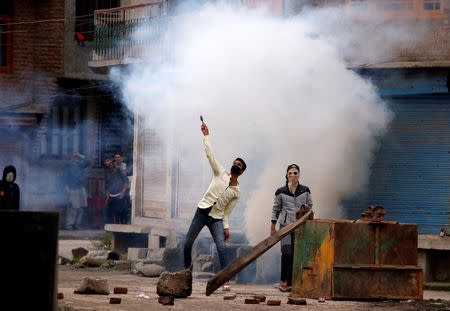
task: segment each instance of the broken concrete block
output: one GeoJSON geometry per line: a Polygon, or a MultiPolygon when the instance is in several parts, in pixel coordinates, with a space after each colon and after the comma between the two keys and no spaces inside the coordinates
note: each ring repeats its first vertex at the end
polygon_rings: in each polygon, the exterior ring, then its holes
{"type": "Polygon", "coordinates": [[[164,264],[164,260],[163,258],[165,249],[152,249],[147,251],[146,257],[144,261],[144,263],[149,264],[157,264],[163,266],[164,264]]]}
{"type": "Polygon", "coordinates": [[[266,296],[262,295],[254,295],[253,298],[259,300],[261,302],[265,302],[266,300],[266,296]]]}
{"type": "Polygon", "coordinates": [[[128,289],[125,287],[114,287],[113,291],[115,295],[116,294],[127,294],[128,289]]]}
{"type": "Polygon", "coordinates": [[[121,302],[121,298],[115,297],[111,297],[109,301],[110,304],[120,304],[121,302]]]}
{"type": "Polygon", "coordinates": [[[320,303],[324,303],[325,302],[325,298],[318,298],[318,302],[320,303]]]}
{"type": "Polygon", "coordinates": [[[288,301],[287,304],[300,305],[306,305],[307,303],[305,299],[297,298],[292,298],[288,297],[288,301]]]}
{"type": "Polygon", "coordinates": [[[91,251],[85,256],[80,259],[79,264],[85,266],[99,267],[100,266],[105,263],[108,257],[108,251],[102,250],[98,250],[94,251],[91,251]]]}
{"type": "Polygon", "coordinates": [[[87,255],[89,252],[88,250],[82,247],[79,247],[71,250],[73,258],[80,258],[87,255]]]}
{"type": "Polygon", "coordinates": [[[157,285],[157,294],[160,296],[172,296],[176,298],[186,298],[192,294],[192,272],[190,269],[186,269],[179,272],[163,272],[160,276],[157,285]]]}
{"type": "Polygon", "coordinates": [[[267,305],[274,306],[280,306],[281,304],[281,300],[268,300],[267,303],[267,305]]]}
{"type": "Polygon", "coordinates": [[[159,265],[153,264],[148,264],[138,263],[135,266],[135,270],[136,268],[137,272],[147,277],[157,277],[161,275],[165,270],[165,268],[159,265]]]}
{"type": "Polygon", "coordinates": [[[161,296],[158,298],[158,302],[163,305],[174,305],[174,297],[170,296],[161,296]]]}
{"type": "Polygon", "coordinates": [[[260,301],[258,299],[250,298],[246,298],[244,302],[246,304],[259,304],[260,301]]]}
{"type": "Polygon", "coordinates": [[[109,295],[109,285],[107,280],[106,279],[98,278],[94,278],[84,277],[81,281],[81,282],[80,286],[76,289],[75,288],[74,293],[79,294],[100,294],[109,295]]]}
{"type": "Polygon", "coordinates": [[[233,300],[237,297],[236,296],[235,294],[227,293],[229,294],[225,294],[223,298],[225,300],[233,300]]]}
{"type": "Polygon", "coordinates": [[[72,261],[69,259],[65,257],[61,256],[59,256],[58,259],[58,264],[61,265],[71,264],[72,261]]]}

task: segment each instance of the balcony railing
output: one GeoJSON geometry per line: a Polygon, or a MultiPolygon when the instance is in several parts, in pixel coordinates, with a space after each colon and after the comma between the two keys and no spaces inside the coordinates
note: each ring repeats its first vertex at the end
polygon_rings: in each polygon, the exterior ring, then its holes
{"type": "Polygon", "coordinates": [[[163,0],[156,0],[150,3],[124,7],[94,11],[94,17],[95,35],[93,57],[90,65],[107,62],[107,65],[119,64],[125,61],[131,62],[148,57],[164,58],[166,41],[164,37],[168,21],[167,16],[167,2],[163,0]]]}
{"type": "MultiPolygon", "coordinates": [[[[106,67],[114,65],[146,61],[158,63],[162,62],[169,58],[168,47],[169,43],[168,36],[171,20],[169,13],[168,0],[155,0],[149,3],[102,10],[96,10],[94,13],[94,48],[92,60],[88,65],[93,68],[98,67],[106,67]]],[[[229,4],[237,6],[242,6],[250,8],[255,8],[264,3],[269,5],[276,15],[282,15],[282,4],[283,0],[224,0],[229,4]]]]}

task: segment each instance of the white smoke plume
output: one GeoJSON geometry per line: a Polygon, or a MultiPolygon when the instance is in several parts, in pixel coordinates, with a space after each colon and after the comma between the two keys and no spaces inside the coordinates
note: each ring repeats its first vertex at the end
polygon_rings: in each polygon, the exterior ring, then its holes
{"type": "MultiPolygon", "coordinates": [[[[210,129],[214,148],[218,159],[227,167],[237,155],[247,160],[248,169],[240,178],[242,195],[240,205],[244,207],[245,231],[251,243],[255,244],[268,236],[274,191],[285,183],[286,166],[294,162],[301,167],[301,183],[311,187],[316,217],[340,217],[340,201],[362,189],[366,183],[372,153],[375,147],[375,136],[382,134],[390,119],[390,113],[378,96],[374,86],[347,68],[343,58],[352,51],[343,44],[350,41],[348,33],[343,34],[342,43],[339,39],[339,17],[333,21],[313,18],[323,16],[323,11],[312,11],[286,19],[271,16],[267,11],[239,9],[218,5],[206,5],[194,11],[173,18],[170,31],[170,61],[163,66],[141,65],[124,78],[122,88],[125,101],[132,107],[138,107],[149,121],[148,127],[166,127],[180,143],[180,151],[188,166],[198,166],[205,161],[202,148],[199,115],[203,114],[210,129]]],[[[208,180],[211,172],[205,170],[208,180]]]]}

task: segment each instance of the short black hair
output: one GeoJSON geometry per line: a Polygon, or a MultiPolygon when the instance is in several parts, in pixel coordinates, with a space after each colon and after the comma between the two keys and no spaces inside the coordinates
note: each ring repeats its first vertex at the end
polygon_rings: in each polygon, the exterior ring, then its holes
{"type": "Polygon", "coordinates": [[[234,160],[236,161],[240,161],[243,165],[242,173],[243,172],[246,170],[247,166],[245,162],[242,158],[239,157],[234,160]]]}
{"type": "Polygon", "coordinates": [[[300,167],[296,164],[290,164],[287,168],[286,172],[287,172],[291,169],[294,168],[298,170],[300,173],[300,167]]]}

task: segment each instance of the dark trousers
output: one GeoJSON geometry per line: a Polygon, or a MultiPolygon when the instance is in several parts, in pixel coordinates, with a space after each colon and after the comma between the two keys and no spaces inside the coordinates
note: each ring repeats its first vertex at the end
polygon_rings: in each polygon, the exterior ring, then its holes
{"type": "Polygon", "coordinates": [[[122,206],[121,219],[121,223],[126,224],[130,224],[131,222],[131,213],[132,209],[131,198],[129,194],[130,193],[126,193],[122,200],[122,206]]]}
{"type": "Polygon", "coordinates": [[[185,268],[189,268],[192,263],[192,247],[195,240],[205,225],[207,226],[211,234],[216,245],[219,259],[222,270],[227,265],[225,255],[225,251],[224,232],[223,223],[221,219],[215,219],[208,215],[212,208],[204,209],[197,208],[196,212],[192,221],[190,227],[186,236],[186,240],[184,244],[184,262],[185,268]]]}
{"type": "Polygon", "coordinates": [[[107,214],[107,219],[108,223],[117,224],[121,223],[121,222],[122,201],[119,196],[116,197],[109,197],[108,199],[107,214]]]}
{"type": "Polygon", "coordinates": [[[283,282],[287,282],[287,286],[292,286],[293,263],[294,242],[294,238],[292,234],[291,239],[291,244],[289,245],[282,245],[281,250],[282,253],[281,258],[281,276],[280,280],[283,282]]]}

